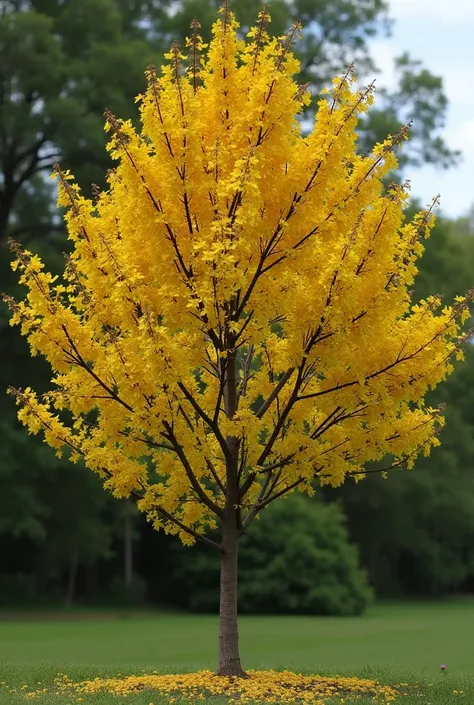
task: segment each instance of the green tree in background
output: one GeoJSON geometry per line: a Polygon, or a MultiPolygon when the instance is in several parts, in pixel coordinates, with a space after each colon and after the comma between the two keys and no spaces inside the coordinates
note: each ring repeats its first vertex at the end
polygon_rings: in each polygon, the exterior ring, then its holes
{"type": "Polygon", "coordinates": [[[149,60],[157,58],[153,45],[139,27],[138,4],[103,0],[82,0],[78,2],[61,2],[57,0],[34,0],[27,2],[3,0],[0,12],[0,155],[1,169],[0,192],[0,234],[5,234],[9,220],[12,234],[19,236],[42,232],[46,234],[55,228],[62,228],[62,223],[51,216],[51,191],[38,176],[49,173],[54,159],[64,159],[77,174],[80,181],[88,186],[103,177],[104,169],[103,148],[103,110],[108,107],[128,118],[138,88],[143,84],[143,70],[149,60]]]}
{"type": "MultiPolygon", "coordinates": [[[[55,0],[2,0],[0,13],[0,238],[4,238],[8,228],[13,237],[30,238],[36,234],[49,234],[63,225],[51,209],[51,187],[46,179],[55,158],[66,163],[84,189],[101,180],[110,163],[104,157],[103,110],[108,108],[123,118],[129,117],[133,98],[144,86],[143,70],[150,60],[159,63],[163,51],[173,39],[183,40],[195,15],[199,16],[204,27],[209,27],[220,0],[83,0],[79,2],[55,0]]],[[[372,78],[375,70],[367,41],[388,26],[387,3],[383,0],[336,0],[330,3],[319,0],[271,0],[269,6],[273,19],[272,32],[282,34],[298,17],[306,28],[296,50],[302,62],[302,77],[311,83],[316,96],[334,75],[355,60],[360,78],[372,78]]],[[[361,147],[366,150],[376,141],[398,131],[400,123],[416,114],[411,141],[403,160],[414,163],[433,160],[443,166],[450,166],[457,155],[443,141],[438,132],[443,123],[447,105],[441,80],[405,55],[397,60],[398,88],[393,94],[383,92],[382,107],[376,110],[361,135],[361,147]]],[[[242,19],[243,29],[250,26],[261,4],[244,0],[234,0],[232,7],[242,19]]]]}
{"type": "Polygon", "coordinates": [[[449,148],[439,132],[445,125],[448,102],[444,92],[442,78],[434,75],[406,52],[395,59],[394,66],[397,83],[395,90],[389,92],[385,87],[377,91],[377,106],[365,119],[363,129],[360,133],[360,146],[363,151],[368,152],[376,140],[383,135],[396,133],[399,128],[400,120],[404,122],[412,121],[410,133],[410,150],[398,150],[399,167],[420,166],[424,163],[434,164],[439,167],[447,168],[452,166],[459,160],[460,152],[449,148]]]}
{"type": "MultiPolygon", "coordinates": [[[[358,489],[349,483],[339,490],[325,492],[327,499],[341,498],[349,520],[351,538],[359,545],[363,565],[368,570],[370,579],[379,594],[394,595],[406,593],[440,594],[462,585],[474,572],[474,346],[469,342],[465,347],[466,362],[456,370],[442,388],[433,393],[429,403],[445,405],[446,425],[440,434],[441,446],[433,451],[429,458],[419,458],[414,472],[400,474],[392,471],[386,480],[376,474],[368,478],[363,499],[358,489]]],[[[466,290],[474,287],[474,238],[471,234],[466,219],[453,223],[440,216],[427,243],[416,282],[415,294],[418,299],[439,292],[449,301],[460,290],[466,290]]]]}
{"type": "MultiPolygon", "coordinates": [[[[50,449],[21,432],[14,410],[4,390],[10,380],[23,384],[25,368],[43,391],[48,375],[47,365],[38,358],[31,359],[28,346],[8,324],[7,309],[0,307],[0,540],[32,548],[31,571],[28,581],[24,575],[17,576],[4,587],[0,582],[0,604],[13,600],[23,602],[41,593],[50,593],[50,597],[60,601],[74,602],[76,576],[79,566],[89,566],[110,554],[110,547],[117,528],[109,519],[118,509],[103,492],[100,481],[79,466],[64,467],[64,460],[57,459],[50,449]],[[62,480],[67,471],[67,484],[62,480]],[[55,586],[52,596],[51,585],[55,586]]],[[[2,289],[18,295],[22,293],[14,282],[5,243],[0,243],[0,281],[2,289]]],[[[59,255],[52,247],[40,242],[37,246],[53,268],[59,255]]],[[[6,544],[0,550],[5,571],[6,544]]]]}
{"type": "MultiPolygon", "coordinates": [[[[15,294],[5,242],[7,231],[23,240],[34,240],[34,247],[51,261],[65,247],[56,245],[56,231],[62,232],[63,226],[55,208],[53,190],[48,177],[54,159],[65,159],[87,186],[101,179],[108,165],[104,159],[103,109],[109,105],[126,117],[143,77],[143,68],[149,60],[159,57],[154,48],[156,44],[142,26],[154,3],[129,0],[82,0],[78,2],[62,2],[55,0],[3,0],[0,8],[0,290],[15,294]]],[[[24,382],[23,371],[28,367],[39,386],[47,371],[41,361],[31,361],[28,350],[8,326],[6,312],[2,306],[0,312],[0,430],[2,442],[0,452],[0,536],[29,541],[35,546],[34,574],[31,579],[40,590],[53,584],[62,584],[62,593],[72,602],[77,572],[80,565],[90,565],[109,554],[110,545],[117,527],[104,519],[110,503],[94,478],[85,477],[80,467],[68,469],[67,489],[57,480],[63,466],[48,449],[19,434],[14,410],[3,392],[11,379],[24,382]]]]}
{"type": "MultiPolygon", "coordinates": [[[[343,513],[335,503],[325,504],[317,497],[312,499],[296,494],[265,509],[249,534],[243,539],[240,551],[239,600],[242,612],[262,614],[286,614],[359,615],[373,598],[365,573],[360,569],[357,549],[349,541],[343,513]]],[[[169,574],[167,579],[168,599],[172,604],[199,612],[217,612],[219,599],[218,589],[219,560],[216,554],[201,546],[193,547],[194,555],[190,559],[190,549],[175,541],[172,545],[169,574]]]]}

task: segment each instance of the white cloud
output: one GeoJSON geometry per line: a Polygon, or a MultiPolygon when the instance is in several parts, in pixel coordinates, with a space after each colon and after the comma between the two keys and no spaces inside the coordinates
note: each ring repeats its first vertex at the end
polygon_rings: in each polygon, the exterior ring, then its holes
{"type": "Polygon", "coordinates": [[[407,51],[416,59],[420,59],[425,67],[434,74],[442,76],[444,87],[449,103],[445,128],[441,132],[448,145],[462,151],[462,163],[448,170],[437,169],[434,165],[426,165],[419,169],[409,169],[407,175],[412,181],[412,194],[421,198],[423,202],[429,202],[432,196],[440,192],[442,210],[452,218],[465,213],[474,201],[474,184],[472,176],[474,172],[474,91],[472,87],[472,66],[474,62],[474,0],[389,0],[390,13],[395,21],[392,37],[388,38],[376,38],[370,44],[372,54],[381,71],[375,85],[394,88],[393,58],[407,51]]]}
{"type": "Polygon", "coordinates": [[[461,149],[466,157],[468,156],[474,159],[474,118],[461,124],[455,135],[452,136],[452,143],[456,148],[461,149]]]}
{"type": "Polygon", "coordinates": [[[376,86],[380,85],[386,87],[391,88],[395,88],[396,79],[394,69],[394,58],[401,53],[395,45],[390,40],[382,39],[378,39],[371,42],[370,50],[376,66],[379,69],[380,73],[375,74],[376,82],[376,86]]]}
{"type": "MultiPolygon", "coordinates": [[[[390,0],[390,14],[396,20],[418,18],[428,20],[439,20],[445,23],[453,24],[462,23],[474,20],[474,4],[473,0],[390,0]]],[[[423,33],[423,26],[420,26],[420,33],[423,33]]]]}

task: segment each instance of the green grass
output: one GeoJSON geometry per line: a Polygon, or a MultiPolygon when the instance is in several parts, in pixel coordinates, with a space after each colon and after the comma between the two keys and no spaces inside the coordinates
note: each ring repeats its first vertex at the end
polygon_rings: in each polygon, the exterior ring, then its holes
{"type": "MultiPolygon", "coordinates": [[[[447,602],[377,605],[361,618],[263,617],[242,617],[240,624],[242,657],[246,667],[255,669],[282,668],[313,673],[376,677],[387,683],[418,683],[424,695],[410,695],[401,699],[407,704],[424,702],[439,705],[454,703],[474,704],[474,657],[472,648],[474,629],[474,600],[465,599],[447,602]],[[442,662],[448,665],[447,674],[441,674],[439,667],[442,662]],[[463,690],[465,695],[453,695],[452,690],[463,690]]],[[[0,620],[0,680],[15,685],[51,682],[58,672],[66,673],[76,680],[95,676],[156,670],[163,672],[189,671],[214,667],[216,658],[217,622],[215,617],[160,614],[135,614],[128,618],[103,620],[97,619],[69,621],[0,620]]],[[[130,705],[166,702],[149,693],[129,698],[130,705]]],[[[0,703],[19,703],[21,699],[13,694],[0,693],[0,703]]],[[[111,696],[94,696],[93,701],[107,703],[122,700],[111,696]]],[[[59,705],[59,699],[49,695],[35,702],[59,705]]]]}

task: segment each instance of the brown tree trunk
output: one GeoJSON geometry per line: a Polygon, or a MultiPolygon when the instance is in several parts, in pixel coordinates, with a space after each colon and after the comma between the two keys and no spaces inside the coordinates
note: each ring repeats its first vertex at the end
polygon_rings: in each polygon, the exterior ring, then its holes
{"type": "Polygon", "coordinates": [[[68,606],[72,606],[74,602],[76,585],[77,574],[78,568],[78,559],[76,551],[72,557],[70,562],[69,571],[67,591],[65,603],[68,606]]]}
{"type": "Polygon", "coordinates": [[[126,586],[130,587],[133,581],[133,538],[132,534],[133,530],[132,524],[132,520],[128,506],[126,506],[126,510],[124,518],[124,581],[126,586]]]}
{"type": "MultiPolygon", "coordinates": [[[[247,677],[241,665],[239,649],[237,598],[238,575],[239,517],[239,484],[238,479],[239,439],[229,435],[226,439],[228,451],[226,458],[226,501],[222,526],[221,555],[219,630],[219,650],[217,675],[228,676],[247,677]]],[[[238,404],[236,358],[233,336],[227,330],[226,348],[228,352],[226,360],[221,362],[221,374],[225,380],[224,389],[225,412],[228,418],[232,419],[236,413],[238,404]]]]}
{"type": "Polygon", "coordinates": [[[234,525],[235,512],[232,512],[232,516],[224,520],[221,557],[220,592],[219,650],[217,675],[247,677],[241,665],[239,649],[237,597],[238,573],[238,544],[239,538],[237,529],[234,525]]]}

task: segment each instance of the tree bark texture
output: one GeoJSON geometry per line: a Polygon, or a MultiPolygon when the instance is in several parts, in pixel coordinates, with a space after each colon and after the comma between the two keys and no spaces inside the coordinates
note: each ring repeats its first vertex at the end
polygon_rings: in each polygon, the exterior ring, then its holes
{"type": "Polygon", "coordinates": [[[133,540],[132,531],[133,533],[132,521],[129,510],[127,505],[124,520],[124,580],[126,587],[131,587],[133,580],[133,540]]]}
{"type": "Polygon", "coordinates": [[[218,675],[247,677],[241,665],[239,649],[237,593],[238,579],[238,544],[239,538],[237,528],[234,524],[232,515],[224,520],[221,556],[219,641],[218,675]]]}
{"type": "MultiPolygon", "coordinates": [[[[222,521],[220,591],[218,675],[228,676],[247,677],[241,665],[239,649],[237,592],[238,582],[239,510],[239,481],[238,476],[239,454],[239,439],[228,435],[226,442],[228,451],[226,459],[226,498],[224,514],[222,521]]],[[[237,389],[237,378],[235,342],[230,334],[227,342],[228,356],[221,369],[224,379],[224,393],[225,411],[228,418],[232,419],[236,413],[238,404],[237,389]]]]}

